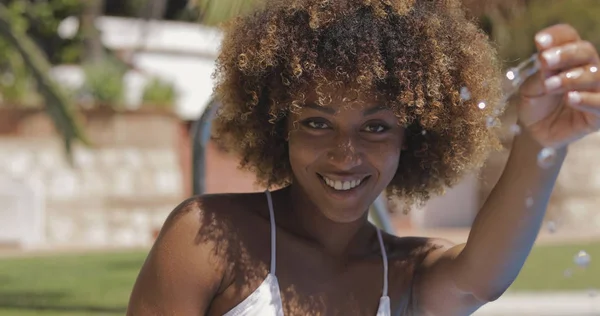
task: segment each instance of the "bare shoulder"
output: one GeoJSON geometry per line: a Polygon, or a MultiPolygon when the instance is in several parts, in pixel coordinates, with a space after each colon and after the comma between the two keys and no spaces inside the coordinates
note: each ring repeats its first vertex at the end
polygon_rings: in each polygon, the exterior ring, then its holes
{"type": "Polygon", "coordinates": [[[256,211],[252,208],[257,204],[256,201],[263,196],[257,193],[240,193],[236,194],[213,194],[194,197],[183,202],[170,213],[163,226],[157,240],[171,244],[180,244],[184,247],[201,247],[211,246],[217,257],[222,257],[224,248],[233,234],[238,228],[238,224],[243,223],[256,216],[256,211]]]}
{"type": "Polygon", "coordinates": [[[205,314],[213,298],[221,289],[226,272],[231,260],[230,237],[236,225],[247,213],[243,207],[253,195],[235,194],[221,194],[195,197],[186,200],[176,207],[167,218],[139,274],[130,299],[128,315],[204,314],[205,314]]]}

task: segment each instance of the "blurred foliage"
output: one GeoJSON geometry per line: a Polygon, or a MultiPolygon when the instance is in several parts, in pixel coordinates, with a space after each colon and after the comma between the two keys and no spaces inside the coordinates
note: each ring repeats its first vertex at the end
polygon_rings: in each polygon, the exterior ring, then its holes
{"type": "Polygon", "coordinates": [[[143,91],[142,100],[142,106],[151,106],[161,108],[166,108],[170,109],[174,106],[177,99],[177,92],[174,84],[163,79],[157,78],[153,78],[146,84],[143,91]]]}
{"type": "MultiPolygon", "coordinates": [[[[528,2],[526,9],[515,12],[508,18],[504,19],[498,18],[494,20],[492,37],[498,46],[499,53],[508,67],[516,64],[518,60],[522,60],[534,53],[536,49],[532,39],[539,30],[558,23],[565,23],[570,24],[578,30],[583,38],[593,43],[596,47],[600,47],[600,0],[581,0],[575,1],[553,0],[533,0],[528,2]]],[[[488,16],[498,16],[498,14],[488,14],[488,16]]]]}
{"type": "MultiPolygon", "coordinates": [[[[3,106],[15,106],[30,105],[35,98],[32,92],[36,89],[32,82],[32,78],[25,64],[21,55],[10,42],[0,36],[0,96],[3,106]]],[[[22,14],[24,10],[23,3],[16,2],[6,7],[6,17],[14,30],[22,33],[26,31],[28,27],[27,20],[22,18],[22,14]]]]}
{"type": "Polygon", "coordinates": [[[44,52],[52,64],[67,63],[76,63],[81,59],[82,51],[82,37],[79,33],[76,37],[69,39],[62,39],[58,34],[58,28],[62,20],[70,16],[77,16],[81,13],[82,5],[82,1],[78,0],[47,0],[43,1],[27,0],[6,0],[5,3],[15,15],[18,14],[23,18],[21,23],[25,23],[24,29],[31,38],[44,52]]]}
{"type": "MultiPolygon", "coordinates": [[[[257,8],[264,4],[264,0],[189,0],[188,7],[184,12],[186,18],[190,16],[196,16],[198,21],[206,25],[215,26],[234,17],[251,11],[252,9],[257,8]]],[[[518,7],[522,7],[529,1],[525,0],[462,0],[469,16],[473,18],[477,18],[485,16],[488,12],[497,12],[501,11],[508,12],[518,7]]]]}
{"type": "Polygon", "coordinates": [[[45,109],[55,124],[56,129],[63,137],[67,153],[71,153],[72,144],[73,140],[81,140],[85,145],[89,143],[83,132],[71,101],[60,87],[49,77],[50,65],[44,54],[25,32],[26,24],[20,16],[16,15],[2,3],[0,3],[0,38],[8,44],[8,52],[12,49],[20,55],[24,67],[35,81],[37,85],[37,90],[45,101],[45,109]]]}
{"type": "Polygon", "coordinates": [[[85,80],[80,92],[80,96],[87,101],[91,101],[96,106],[110,106],[118,110],[123,106],[124,92],[124,77],[127,70],[126,66],[113,58],[107,58],[101,61],[83,65],[85,80]]]}
{"type": "MultiPolygon", "coordinates": [[[[581,33],[582,37],[600,47],[600,0],[580,0],[576,1],[554,0],[462,0],[469,15],[478,20],[480,25],[491,37],[497,45],[500,56],[506,67],[512,66],[520,60],[528,57],[535,52],[533,38],[536,32],[548,26],[559,23],[570,23],[581,33]]],[[[198,20],[204,24],[214,26],[233,17],[250,11],[253,7],[260,6],[263,0],[190,0],[189,6],[197,11],[198,20]]]]}
{"type": "Polygon", "coordinates": [[[244,14],[259,6],[263,3],[263,0],[189,0],[189,7],[197,11],[198,20],[203,24],[210,26],[214,26],[241,14],[244,14]]]}
{"type": "MultiPolygon", "coordinates": [[[[17,33],[29,35],[31,40],[42,52],[45,58],[49,54],[53,56],[55,61],[64,61],[77,59],[78,50],[74,41],[63,41],[58,36],[58,26],[62,18],[77,12],[81,2],[75,0],[31,1],[19,0],[8,0],[6,4],[6,16],[11,26],[17,33]],[[53,54],[60,50],[63,54],[53,54]]],[[[4,105],[39,106],[41,101],[40,95],[35,92],[35,83],[19,51],[5,38],[0,38],[0,92],[1,100],[4,105]]]]}
{"type": "Polygon", "coordinates": [[[39,96],[35,91],[35,83],[26,66],[21,55],[13,49],[4,41],[0,41],[0,106],[24,106],[26,107],[39,106],[41,100],[39,96]]]}

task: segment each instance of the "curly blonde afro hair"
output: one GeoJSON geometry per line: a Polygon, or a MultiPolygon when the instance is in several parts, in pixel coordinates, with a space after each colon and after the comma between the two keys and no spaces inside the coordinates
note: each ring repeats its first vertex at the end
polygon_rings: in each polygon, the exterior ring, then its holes
{"type": "Polygon", "coordinates": [[[328,97],[320,88],[328,86],[346,87],[357,95],[374,94],[394,111],[400,125],[406,126],[405,150],[401,156],[397,173],[388,187],[388,194],[399,197],[407,203],[423,202],[453,185],[466,173],[482,166],[490,151],[499,145],[497,134],[489,125],[490,118],[495,117],[494,106],[500,99],[500,70],[496,55],[485,34],[465,16],[459,0],[268,0],[263,8],[225,25],[225,36],[217,62],[215,95],[221,104],[214,125],[213,135],[218,142],[241,157],[241,168],[254,171],[260,184],[268,187],[289,185],[293,178],[288,156],[286,120],[290,113],[301,109],[309,93],[316,90],[320,105],[326,104],[328,97]],[[470,98],[461,97],[461,91],[470,93],[470,98]]]}

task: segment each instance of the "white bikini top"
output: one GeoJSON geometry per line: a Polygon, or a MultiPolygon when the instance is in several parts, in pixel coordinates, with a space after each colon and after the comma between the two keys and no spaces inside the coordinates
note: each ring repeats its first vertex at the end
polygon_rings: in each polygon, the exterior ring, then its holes
{"type": "MultiPolygon", "coordinates": [[[[271,264],[269,274],[256,290],[240,303],[223,316],[284,316],[282,302],[278,280],[275,274],[276,270],[276,229],[272,199],[269,191],[267,189],[266,193],[270,213],[271,235],[271,264]]],[[[387,293],[388,289],[388,265],[387,256],[383,242],[381,232],[377,228],[377,232],[383,259],[384,273],[384,280],[383,291],[376,316],[391,316],[390,301],[387,293]]]]}

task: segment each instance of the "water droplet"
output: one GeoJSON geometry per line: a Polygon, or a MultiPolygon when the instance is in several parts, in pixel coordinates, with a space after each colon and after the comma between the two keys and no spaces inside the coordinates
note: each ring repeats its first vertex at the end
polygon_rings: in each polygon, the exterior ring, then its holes
{"type": "Polygon", "coordinates": [[[582,250],[575,255],[574,260],[575,264],[578,266],[582,268],[587,268],[589,265],[591,261],[591,256],[586,252],[582,250]]]}
{"type": "Polygon", "coordinates": [[[507,79],[512,81],[516,79],[518,74],[518,71],[514,68],[512,68],[508,70],[506,74],[507,79]]]}
{"type": "Polygon", "coordinates": [[[471,98],[471,94],[468,88],[466,87],[462,87],[460,90],[460,96],[463,101],[469,101],[471,98]]]}
{"type": "Polygon", "coordinates": [[[553,221],[549,221],[547,224],[547,228],[550,234],[551,233],[555,233],[557,228],[556,225],[557,224],[553,221]]]}
{"type": "Polygon", "coordinates": [[[494,117],[490,116],[488,118],[487,116],[486,124],[488,128],[491,128],[495,126],[496,124],[496,119],[494,117]]]}
{"type": "Polygon", "coordinates": [[[537,159],[538,159],[538,165],[543,168],[548,168],[552,166],[555,162],[557,154],[555,149],[548,147],[543,149],[539,152],[537,159]]]}
{"type": "Polygon", "coordinates": [[[569,269],[565,269],[565,272],[564,270],[563,274],[565,278],[570,278],[573,274],[573,273],[572,269],[568,268],[569,269]]]}
{"type": "Polygon", "coordinates": [[[487,105],[486,104],[486,103],[482,101],[478,103],[478,108],[481,109],[485,109],[487,105]]]}
{"type": "Polygon", "coordinates": [[[528,197],[525,202],[527,207],[529,208],[533,206],[534,202],[534,199],[532,197],[528,197]]]}
{"type": "Polygon", "coordinates": [[[427,133],[427,131],[426,130],[422,130],[421,133],[422,135],[426,135],[427,133]]]}
{"type": "Polygon", "coordinates": [[[516,135],[514,136],[520,135],[522,131],[520,126],[517,124],[513,124],[510,128],[510,130],[511,134],[516,135]]]}

